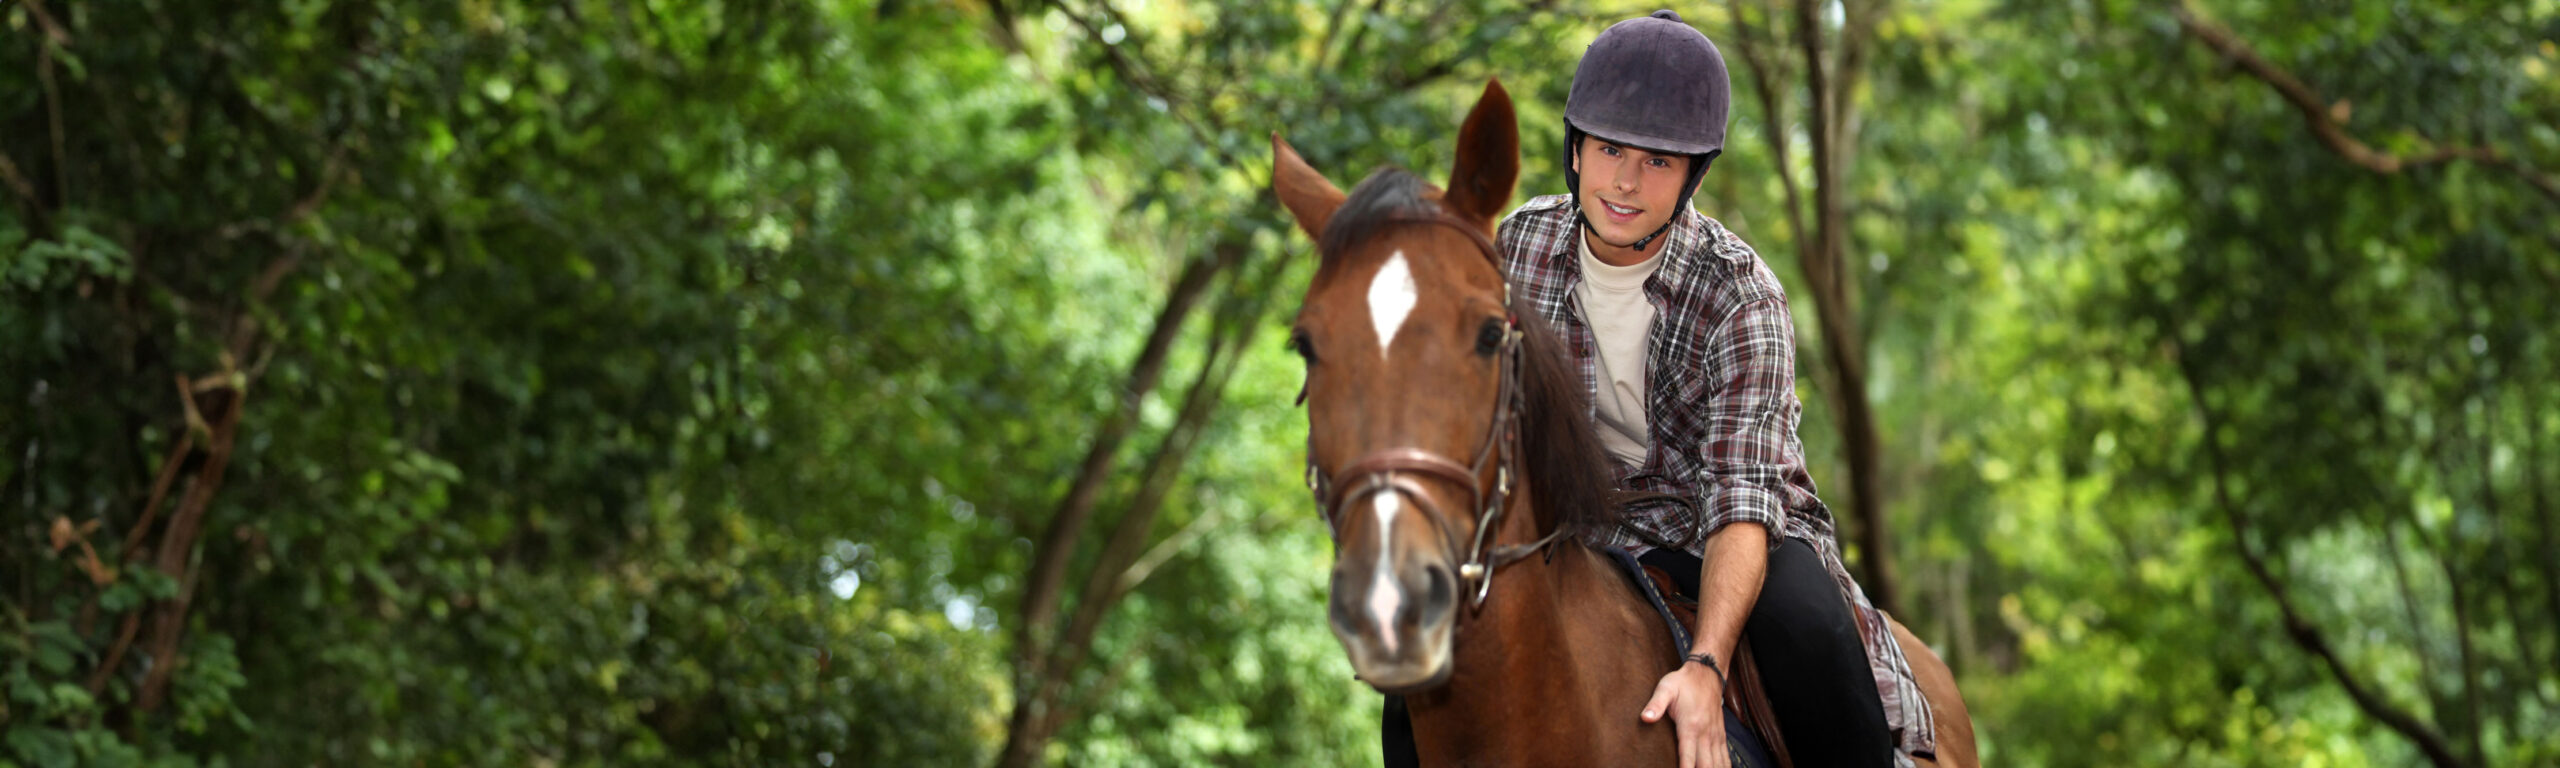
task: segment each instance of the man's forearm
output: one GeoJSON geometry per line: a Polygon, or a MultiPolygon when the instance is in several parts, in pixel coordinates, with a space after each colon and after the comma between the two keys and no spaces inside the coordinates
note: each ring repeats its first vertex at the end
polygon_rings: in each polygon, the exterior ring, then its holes
{"type": "Polygon", "coordinates": [[[1733,649],[1761,590],[1766,573],[1769,545],[1767,527],[1757,523],[1733,523],[1717,530],[1706,542],[1699,585],[1700,601],[1693,651],[1713,653],[1722,672],[1730,674],[1733,649]]]}

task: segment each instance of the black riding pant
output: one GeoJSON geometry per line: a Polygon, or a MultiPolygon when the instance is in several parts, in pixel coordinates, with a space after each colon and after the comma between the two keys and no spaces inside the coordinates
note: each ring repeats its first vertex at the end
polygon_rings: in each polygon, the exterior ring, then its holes
{"type": "MultiPolygon", "coordinates": [[[[1771,552],[1762,589],[1742,632],[1752,645],[1757,668],[1795,764],[1808,767],[1892,765],[1894,747],[1855,621],[1837,585],[1809,543],[1789,538],[1771,552]]],[[[1388,695],[1381,729],[1386,766],[1396,767],[1420,765],[1403,698],[1388,695]]],[[[1658,548],[1639,559],[1670,574],[1681,594],[1696,599],[1702,561],[1686,552],[1658,548]]]]}

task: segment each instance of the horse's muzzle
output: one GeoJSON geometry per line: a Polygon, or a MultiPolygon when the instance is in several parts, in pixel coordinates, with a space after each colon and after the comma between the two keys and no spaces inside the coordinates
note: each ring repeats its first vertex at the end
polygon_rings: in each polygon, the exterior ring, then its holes
{"type": "Polygon", "coordinates": [[[1378,567],[1347,567],[1337,562],[1329,605],[1329,621],[1361,680],[1386,693],[1405,693],[1436,687],[1447,679],[1451,671],[1455,609],[1459,596],[1458,581],[1444,557],[1407,556],[1378,567]]]}

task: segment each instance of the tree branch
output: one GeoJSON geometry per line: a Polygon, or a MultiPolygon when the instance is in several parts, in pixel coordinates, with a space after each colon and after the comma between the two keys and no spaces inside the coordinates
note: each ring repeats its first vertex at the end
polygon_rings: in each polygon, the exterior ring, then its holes
{"type": "MultiPolygon", "coordinates": [[[[252,231],[265,231],[283,241],[281,234],[284,227],[316,213],[332,193],[337,178],[341,175],[346,146],[343,142],[332,140],[330,150],[322,159],[322,168],[313,189],[297,201],[280,216],[270,219],[253,219],[224,224],[216,229],[216,234],[226,240],[237,239],[252,231]]],[[[262,274],[262,280],[268,280],[267,289],[272,290],[272,281],[267,275],[281,276],[275,271],[276,265],[271,263],[269,271],[262,274]]],[[[290,259],[279,259],[286,270],[291,268],[290,259]]]]}
{"type": "Polygon", "coordinates": [[[2560,182],[2493,146],[2437,145],[2407,157],[2379,151],[2349,135],[2331,103],[2294,75],[2266,60],[2236,34],[2199,17],[2187,0],[2172,0],[2171,12],[2181,29],[2229,62],[2270,86],[2301,115],[2306,125],[2323,145],[2352,163],[2379,174],[2392,175],[2407,169],[2464,160],[2504,170],[2527,182],[2556,203],[2560,203],[2560,182]]]}
{"type": "Polygon", "coordinates": [[[1159,657],[1165,635],[1155,635],[1142,642],[1138,652],[1126,654],[1108,669],[1100,680],[1085,686],[1072,694],[1061,693],[1061,700],[1050,709],[1046,720],[1038,725],[1042,733],[1055,733],[1058,728],[1078,717],[1099,698],[1116,688],[1125,679],[1128,672],[1142,660],[1159,657]]]}
{"type": "MultiPolygon", "coordinates": [[[[1480,38],[1456,52],[1418,70],[1402,73],[1386,82],[1386,90],[1390,92],[1407,91],[1455,73],[1457,67],[1467,61],[1479,58],[1489,51],[1494,41],[1488,38],[1480,38]]],[[[1551,12],[1556,5],[1556,0],[1533,0],[1501,18],[1532,15],[1551,12]]],[[[1446,14],[1434,14],[1442,18],[1446,14]]]]}
{"type": "Polygon", "coordinates": [[[1333,61],[1332,51],[1334,41],[1343,24],[1347,11],[1359,0],[1337,0],[1328,16],[1325,29],[1315,49],[1320,69],[1333,61]]]}
{"type": "Polygon", "coordinates": [[[1133,591],[1165,563],[1208,533],[1221,518],[1218,508],[1211,507],[1175,533],[1158,543],[1130,565],[1120,576],[1114,593],[1124,595],[1133,591]]]}
{"type": "Polygon", "coordinates": [[[207,456],[187,494],[174,511],[155,557],[158,569],[178,582],[178,593],[157,607],[150,647],[150,667],[136,698],[138,709],[151,712],[163,701],[177,661],[177,646],[183,631],[197,575],[191,561],[200,532],[202,519],[222,481],[247,395],[246,388],[233,379],[221,417],[217,420],[206,446],[207,456]]]}
{"type": "Polygon", "coordinates": [[[1767,59],[1762,47],[1764,41],[1739,2],[1727,2],[1738,30],[1738,44],[1746,63],[1754,90],[1762,106],[1765,139],[1770,146],[1773,163],[1785,193],[1787,222],[1801,264],[1811,260],[1812,239],[1807,236],[1802,210],[1803,205],[1798,184],[1793,175],[1787,140],[1788,129],[1776,89],[1772,86],[1770,72],[1773,66],[1767,59]]]}
{"type": "Polygon", "coordinates": [[[93,672],[85,687],[94,697],[102,692],[134,640],[139,626],[139,621],[144,611],[133,610],[125,614],[118,635],[100,664],[93,672]]]}
{"type": "Polygon", "coordinates": [[[32,184],[23,174],[12,160],[4,153],[0,153],[0,183],[4,183],[27,203],[31,213],[39,213],[44,209],[32,184]]]}
{"type": "Polygon", "coordinates": [[[1817,294],[1836,291],[1837,283],[1830,245],[1837,192],[1831,177],[1835,144],[1826,62],[1822,53],[1822,38],[1819,17],[1820,0],[1796,0],[1795,35],[1805,74],[1814,182],[1813,186],[1815,223],[1813,259],[1805,265],[1817,294]]]}
{"type": "Polygon", "coordinates": [[[54,51],[62,47],[67,47],[68,37],[42,10],[38,0],[26,0],[25,6],[32,11],[46,31],[46,40],[39,45],[38,75],[48,115],[57,206],[67,206],[71,204],[69,181],[70,167],[67,161],[59,91],[54,72],[54,51]]]}
{"type": "Polygon", "coordinates": [[[1865,75],[1865,69],[1872,47],[1878,18],[1882,16],[1890,0],[1848,1],[1842,3],[1843,22],[1833,90],[1834,121],[1838,131],[1834,138],[1837,155],[1835,161],[1844,177],[1853,166],[1857,148],[1855,140],[1862,116],[1856,108],[1856,94],[1865,75]]]}
{"type": "Polygon", "coordinates": [[[2486,756],[2481,733],[2482,716],[2480,697],[2481,685],[2479,659],[2473,633],[2473,613],[2470,606],[2473,599],[2462,575],[2456,571],[2453,558],[2439,557],[2436,562],[2447,583],[2454,618],[2453,627],[2457,644],[2459,666],[2462,674],[2461,706],[2453,711],[2461,716],[2454,723],[2474,759],[2481,759],[2486,756]]]}
{"type": "Polygon", "coordinates": [[[2199,416],[2215,502],[2230,527],[2234,548],[2251,576],[2275,602],[2283,618],[2286,635],[2299,647],[2315,656],[2361,710],[2408,739],[2438,768],[2459,768],[2465,765],[2442,735],[2410,713],[2390,703],[2356,679],[2319,630],[2296,609],[2285,588],[2256,550],[2248,544],[2248,528],[2228,490],[2224,469],[2229,466],[2217,436],[2222,424],[2206,399],[2200,376],[2181,345],[2173,341],[2171,351],[2199,416]]]}
{"type": "MultiPolygon", "coordinates": [[[[162,464],[142,513],[128,534],[119,552],[119,561],[128,560],[134,556],[155,520],[161,504],[193,446],[195,430],[189,429],[184,431],[162,464]]],[[[190,400],[193,396],[184,376],[180,376],[177,381],[180,398],[190,400]]]]}
{"type": "Polygon", "coordinates": [[[2385,534],[2385,544],[2393,568],[2394,580],[2409,625],[2411,648],[2419,665],[2421,690],[2432,693],[2436,676],[2435,665],[2428,647],[2428,625],[2419,607],[2403,552],[2406,547],[2401,540],[2398,527],[2394,521],[2386,519],[2379,522],[2385,534]]]}
{"type": "MultiPolygon", "coordinates": [[[[1141,93],[1151,96],[1165,103],[1165,111],[1186,128],[1198,145],[1213,153],[1230,166],[1241,165],[1215,138],[1218,134],[1205,128],[1188,109],[1177,108],[1189,102],[1147,68],[1141,66],[1118,44],[1103,44],[1101,48],[1106,62],[1118,77],[1141,93]]],[[[1066,6],[1062,0],[1047,0],[1047,4],[1060,12],[1092,38],[1098,40],[1103,37],[1103,28],[1084,14],[1066,6]]],[[[1141,38],[1131,26],[1121,20],[1124,37],[1122,43],[1134,45],[1141,38]]],[[[1117,18],[1119,13],[1104,3],[1103,13],[1117,18]]]]}
{"type": "MultiPolygon", "coordinates": [[[[1369,32],[1368,20],[1381,14],[1385,0],[1372,0],[1363,14],[1353,21],[1360,22],[1341,50],[1326,58],[1320,58],[1320,66],[1318,71],[1329,71],[1337,66],[1343,56],[1358,49],[1369,32]]],[[[1320,51],[1318,56],[1323,57],[1325,53],[1320,51]]]]}
{"type": "MultiPolygon", "coordinates": [[[[2477,434],[2469,442],[2473,450],[2472,467],[2477,473],[2480,512],[2496,527],[2502,514],[2496,487],[2494,454],[2499,410],[2496,381],[2486,367],[2474,369],[2470,404],[2476,405],[2478,418],[2477,434]]],[[[2499,715],[2502,727],[2512,731],[2511,707],[2483,708],[2479,665],[2474,652],[2486,653],[2475,647],[2469,622],[2465,620],[2461,637],[2466,653],[2466,704],[2469,716],[2465,734],[2474,760],[2485,760],[2484,714],[2499,715]]],[[[2514,568],[2495,568],[2493,582],[2509,616],[2519,615],[2514,568]]],[[[2497,536],[2488,541],[2490,563],[2508,560],[2507,548],[2516,543],[2511,537],[2497,536]]],[[[2485,301],[2488,297],[2474,285],[2472,290],[2456,289],[2456,295],[2470,293],[2474,300],[2485,301]]],[[[2489,333],[2484,321],[2475,319],[2470,324],[2474,333],[2489,333]]],[[[2442,562],[2449,575],[2455,563],[2449,560],[2442,562]]],[[[2487,598],[2481,598],[2482,610],[2487,610],[2487,598]]]]}
{"type": "MultiPolygon", "coordinates": [[[[1015,28],[1017,23],[1015,16],[1005,0],[987,0],[986,5],[989,11],[994,29],[996,42],[1008,53],[1020,55],[1025,53],[1025,48],[1015,28]]],[[[883,2],[879,9],[884,15],[889,12],[892,2],[883,2]]]]}
{"type": "Polygon", "coordinates": [[[22,5],[27,8],[47,40],[56,46],[69,47],[72,42],[70,36],[45,8],[42,0],[23,0],[22,5]]]}

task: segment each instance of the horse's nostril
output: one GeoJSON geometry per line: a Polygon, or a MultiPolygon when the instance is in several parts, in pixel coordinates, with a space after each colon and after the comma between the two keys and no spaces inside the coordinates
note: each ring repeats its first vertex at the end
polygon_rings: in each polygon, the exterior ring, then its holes
{"type": "Polygon", "coordinates": [[[1446,615],[1455,603],[1455,580],[1449,568],[1439,566],[1425,568],[1425,597],[1422,608],[1427,622],[1435,622],[1446,615]]]}
{"type": "Polygon", "coordinates": [[[1341,586],[1343,580],[1338,572],[1329,591],[1328,608],[1329,619],[1337,626],[1348,627],[1353,625],[1357,614],[1354,602],[1341,586]]]}

